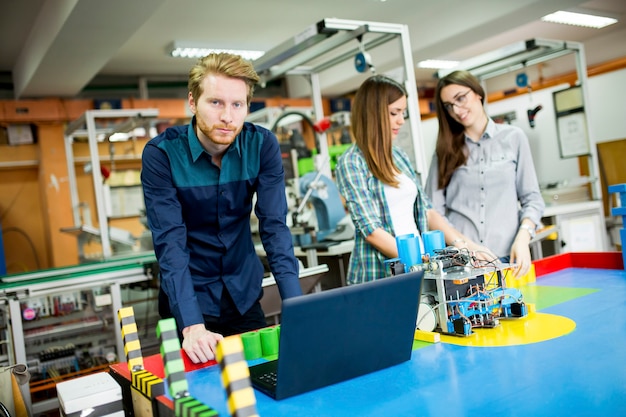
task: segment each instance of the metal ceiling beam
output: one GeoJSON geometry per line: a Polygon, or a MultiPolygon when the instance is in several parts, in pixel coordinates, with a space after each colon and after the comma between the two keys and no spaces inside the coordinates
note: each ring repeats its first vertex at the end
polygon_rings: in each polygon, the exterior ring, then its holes
{"type": "MultiPolygon", "coordinates": [[[[347,52],[327,61],[320,65],[314,67],[314,71],[319,72],[323,71],[349,59],[354,59],[355,55],[360,52],[360,48],[356,47],[347,52]]],[[[366,50],[370,50],[376,47],[386,43],[399,36],[396,34],[383,34],[375,38],[367,41],[363,41],[363,48],[366,50]]]]}
{"type": "MultiPolygon", "coordinates": [[[[408,91],[417,91],[415,79],[415,70],[412,59],[408,29],[407,25],[364,21],[359,21],[328,18],[319,22],[292,38],[267,52],[263,57],[252,62],[260,78],[261,85],[273,79],[286,75],[300,74],[308,76],[311,85],[313,106],[315,117],[319,119],[324,116],[319,81],[319,73],[356,56],[358,52],[376,47],[398,38],[400,42],[399,54],[403,63],[404,74],[404,84],[408,91]],[[351,48],[345,44],[356,40],[358,44],[351,48]],[[363,35],[368,35],[367,41],[363,35]]],[[[419,127],[420,119],[417,94],[410,94],[408,99],[409,125],[417,171],[422,175],[426,166],[421,135],[419,127]]],[[[326,159],[328,151],[324,138],[320,138],[319,156],[326,159]]],[[[330,178],[330,169],[316,167],[330,178]]]]}
{"type": "MultiPolygon", "coordinates": [[[[320,21],[293,37],[267,52],[261,57],[253,61],[253,66],[261,78],[261,85],[286,74],[290,71],[335,49],[368,33],[380,34],[375,39],[364,41],[363,46],[371,49],[402,35],[402,29],[401,25],[376,22],[365,22],[332,18],[328,18],[320,21]]],[[[337,57],[331,58],[313,70],[322,71],[353,57],[359,51],[358,47],[337,57]]]]}
{"type": "Polygon", "coordinates": [[[305,50],[318,44],[338,32],[338,30],[327,28],[323,19],[322,21],[310,26],[300,33],[272,49],[259,58],[252,62],[257,73],[265,72],[274,66],[289,59],[305,50]]]}
{"type": "Polygon", "coordinates": [[[531,40],[521,41],[461,62],[459,65],[451,69],[439,70],[438,75],[440,78],[456,70],[467,70],[482,80],[494,77],[505,73],[511,71],[513,67],[517,68],[536,64],[578,51],[578,46],[570,42],[554,40],[540,39],[529,39],[531,40]]]}
{"type": "MultiPolygon", "coordinates": [[[[310,44],[308,39],[291,51],[297,51],[295,55],[285,59],[282,63],[273,65],[264,71],[260,71],[261,67],[257,68],[256,60],[254,63],[255,67],[261,78],[261,83],[267,82],[282,76],[290,70],[317,58],[322,55],[351,41],[367,33],[367,26],[362,26],[351,31],[339,33],[335,32],[332,37],[326,38],[310,44]]],[[[276,61],[271,58],[270,62],[276,61]]]]}

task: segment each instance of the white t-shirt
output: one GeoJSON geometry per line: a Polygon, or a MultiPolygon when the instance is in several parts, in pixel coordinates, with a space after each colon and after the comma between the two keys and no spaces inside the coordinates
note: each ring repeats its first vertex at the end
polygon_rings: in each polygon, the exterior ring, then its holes
{"type": "Polygon", "coordinates": [[[384,191],[394,230],[396,236],[408,234],[413,234],[419,238],[420,242],[421,253],[424,254],[424,248],[420,233],[416,224],[414,216],[414,206],[417,195],[417,188],[415,184],[409,177],[402,173],[396,177],[400,183],[398,188],[387,185],[384,185],[384,191]]]}

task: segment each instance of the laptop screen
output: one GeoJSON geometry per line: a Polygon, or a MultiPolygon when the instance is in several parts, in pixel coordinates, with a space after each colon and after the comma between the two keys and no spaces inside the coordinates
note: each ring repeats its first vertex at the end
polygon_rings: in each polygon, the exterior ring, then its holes
{"type": "Polygon", "coordinates": [[[276,399],[282,399],[392,366],[410,359],[423,275],[420,271],[360,284],[337,288],[284,300],[282,308],[279,355],[276,366],[277,377],[276,392],[267,392],[268,388],[255,383],[257,369],[271,367],[269,363],[252,366],[250,370],[253,385],[276,399]]]}

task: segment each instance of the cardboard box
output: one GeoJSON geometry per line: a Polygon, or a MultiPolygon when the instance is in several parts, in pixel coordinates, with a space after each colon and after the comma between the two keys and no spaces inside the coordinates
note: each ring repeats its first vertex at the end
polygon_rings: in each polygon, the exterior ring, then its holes
{"type": "Polygon", "coordinates": [[[35,143],[35,139],[33,126],[29,124],[15,124],[11,125],[8,125],[7,128],[8,141],[9,145],[31,144],[35,143]]]}
{"type": "Polygon", "coordinates": [[[89,415],[92,416],[124,416],[122,396],[122,391],[120,386],[108,372],[100,372],[94,374],[58,383],[56,386],[58,399],[60,404],[60,411],[63,416],[74,417],[78,417],[84,414],[88,410],[92,410],[89,415]]]}

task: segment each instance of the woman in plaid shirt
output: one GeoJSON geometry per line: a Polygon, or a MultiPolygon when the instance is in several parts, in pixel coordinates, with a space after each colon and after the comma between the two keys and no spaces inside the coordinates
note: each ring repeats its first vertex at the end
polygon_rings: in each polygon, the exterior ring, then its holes
{"type": "Polygon", "coordinates": [[[478,259],[490,261],[497,258],[488,249],[470,240],[455,229],[440,214],[433,210],[431,202],[423,191],[419,180],[406,154],[393,143],[405,121],[404,116],[407,106],[407,92],[401,84],[385,76],[375,75],[366,80],[357,91],[352,104],[351,131],[355,143],[340,157],[336,169],[337,183],[355,227],[355,249],[351,256],[346,283],[353,284],[383,278],[390,275],[384,260],[398,257],[395,236],[413,233],[417,235],[430,229],[443,231],[447,244],[473,252],[478,259]]]}

